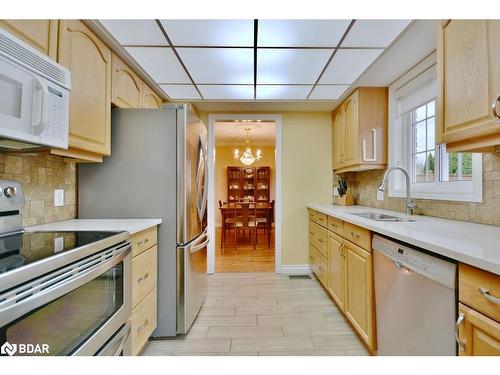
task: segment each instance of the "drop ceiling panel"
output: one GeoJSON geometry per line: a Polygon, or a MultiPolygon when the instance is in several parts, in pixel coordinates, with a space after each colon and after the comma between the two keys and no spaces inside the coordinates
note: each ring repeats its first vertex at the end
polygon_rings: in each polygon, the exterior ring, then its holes
{"type": "Polygon", "coordinates": [[[127,47],[126,50],[151,77],[154,80],[158,83],[191,83],[189,78],[182,67],[171,48],[155,47],[127,47]]]}
{"type": "Polygon", "coordinates": [[[168,43],[161,31],[155,20],[152,19],[148,20],[100,20],[101,24],[106,28],[121,45],[153,45],[168,46],[168,43]]]}
{"type": "Polygon", "coordinates": [[[247,47],[253,47],[254,39],[253,20],[160,20],[163,26],[174,46],[224,46],[247,47]]]}
{"type": "Polygon", "coordinates": [[[338,50],[337,52],[328,66],[319,82],[321,84],[351,84],[365,71],[376,58],[382,53],[383,49],[347,49],[345,50],[338,50]]]}
{"type": "Polygon", "coordinates": [[[172,99],[202,99],[194,86],[195,85],[160,85],[163,91],[172,99]]]}
{"type": "Polygon", "coordinates": [[[257,55],[257,84],[314,84],[332,53],[334,49],[259,49],[257,55]]]}
{"type": "Polygon", "coordinates": [[[259,20],[258,27],[258,47],[336,47],[342,36],[348,27],[350,20],[259,20]]]}
{"type": "Polygon", "coordinates": [[[179,54],[184,63],[194,80],[198,84],[253,84],[253,49],[231,48],[176,48],[179,54]]]}
{"type": "Polygon", "coordinates": [[[283,99],[302,100],[306,98],[310,91],[313,86],[311,85],[302,86],[280,85],[257,85],[257,99],[283,99]]]}
{"type": "Polygon", "coordinates": [[[313,90],[309,98],[315,100],[335,100],[339,98],[349,87],[349,85],[317,85],[313,90]]]}
{"type": "Polygon", "coordinates": [[[202,94],[205,99],[214,100],[247,100],[254,99],[254,85],[197,85],[202,94]]]}
{"type": "Polygon", "coordinates": [[[389,46],[411,21],[409,20],[357,20],[349,32],[342,44],[342,47],[385,47],[389,46]]]}

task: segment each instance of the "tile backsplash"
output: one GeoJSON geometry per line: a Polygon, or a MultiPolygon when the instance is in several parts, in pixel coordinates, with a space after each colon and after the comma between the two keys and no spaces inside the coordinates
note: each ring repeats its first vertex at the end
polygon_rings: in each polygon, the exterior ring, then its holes
{"type": "Polygon", "coordinates": [[[20,153],[0,153],[0,179],[11,179],[19,181],[22,185],[25,196],[25,206],[22,212],[24,226],[39,224],[75,218],[77,214],[76,209],[76,170],[75,163],[67,162],[61,157],[53,155],[20,153]],[[54,207],[54,189],[64,189],[64,206],[54,207]]]}
{"type": "MultiPolygon", "coordinates": [[[[473,222],[484,224],[490,224],[500,226],[500,154],[483,154],[483,203],[477,203],[434,200],[414,199],[416,204],[415,211],[416,214],[473,222]]],[[[381,208],[404,212],[405,210],[405,198],[388,198],[386,192],[384,201],[378,201],[376,198],[376,192],[384,173],[383,169],[370,171],[351,173],[345,173],[340,177],[344,178],[351,187],[356,204],[365,206],[381,208]]],[[[339,177],[334,175],[334,185],[339,177]]]]}

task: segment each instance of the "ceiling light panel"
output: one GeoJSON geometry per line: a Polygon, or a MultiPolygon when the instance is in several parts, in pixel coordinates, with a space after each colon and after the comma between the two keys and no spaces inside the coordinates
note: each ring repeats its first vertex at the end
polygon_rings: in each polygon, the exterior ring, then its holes
{"type": "Polygon", "coordinates": [[[341,47],[388,47],[408,25],[412,20],[356,20],[353,26],[344,40],[341,47]]]}
{"type": "Polygon", "coordinates": [[[253,49],[231,48],[176,48],[177,51],[194,80],[198,84],[253,84],[253,49]]]}
{"type": "Polygon", "coordinates": [[[221,100],[247,100],[254,99],[254,85],[199,85],[198,87],[202,94],[205,99],[214,100],[214,99],[221,100]]]}
{"type": "Polygon", "coordinates": [[[101,23],[121,45],[150,45],[168,46],[168,42],[164,36],[155,20],[100,20],[101,23]]]}
{"type": "Polygon", "coordinates": [[[162,20],[160,21],[174,46],[223,46],[246,47],[253,47],[254,39],[253,20],[162,20]]]}
{"type": "Polygon", "coordinates": [[[383,49],[348,49],[344,50],[338,50],[328,66],[319,82],[321,84],[352,84],[371,64],[378,56],[382,53],[383,49]]]}
{"type": "Polygon", "coordinates": [[[349,87],[349,85],[317,85],[313,90],[309,98],[313,100],[337,100],[349,87]]]}
{"type": "Polygon", "coordinates": [[[257,58],[257,84],[314,84],[332,53],[334,49],[258,49],[257,58]]]}
{"type": "Polygon", "coordinates": [[[302,86],[284,85],[258,85],[256,99],[276,99],[282,100],[295,99],[302,100],[306,98],[310,91],[313,86],[311,85],[302,86]]]}
{"type": "Polygon", "coordinates": [[[258,27],[258,47],[336,47],[342,36],[346,30],[351,20],[259,20],[258,27]]]}
{"type": "Polygon", "coordinates": [[[194,85],[159,85],[162,89],[171,99],[176,100],[186,100],[201,99],[199,94],[194,85]]]}
{"type": "Polygon", "coordinates": [[[127,47],[126,50],[151,77],[154,80],[159,83],[191,83],[189,78],[185,72],[171,48],[149,47],[127,47]]]}

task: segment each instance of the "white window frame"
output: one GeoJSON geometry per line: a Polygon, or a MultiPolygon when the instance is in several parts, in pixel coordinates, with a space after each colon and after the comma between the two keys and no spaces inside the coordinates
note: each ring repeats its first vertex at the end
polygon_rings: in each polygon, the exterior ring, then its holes
{"type": "MultiPolygon", "coordinates": [[[[405,92],[412,93],[425,86],[431,88],[435,84],[436,56],[434,52],[393,83],[389,88],[389,166],[404,166],[413,175],[411,156],[413,147],[411,126],[405,126],[399,109],[398,100],[405,92]]],[[[471,181],[443,181],[411,183],[412,198],[440,200],[472,202],[482,202],[482,154],[475,153],[472,158],[473,170],[471,181]]],[[[388,193],[389,197],[406,197],[406,189],[404,177],[401,173],[395,172],[389,176],[388,193]]],[[[421,105],[432,99],[428,91],[422,97],[421,105]]],[[[439,151],[440,147],[436,145],[436,155],[439,151]]]]}

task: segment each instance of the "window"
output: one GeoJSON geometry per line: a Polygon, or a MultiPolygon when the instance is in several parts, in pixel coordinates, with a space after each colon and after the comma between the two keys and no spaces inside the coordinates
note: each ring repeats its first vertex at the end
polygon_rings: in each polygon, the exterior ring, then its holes
{"type": "MultiPolygon", "coordinates": [[[[389,159],[390,165],[399,165],[405,167],[409,172],[412,178],[412,195],[416,198],[480,202],[482,198],[482,154],[447,152],[445,145],[438,145],[435,138],[436,128],[436,81],[435,54],[428,57],[393,84],[389,89],[389,159]]],[[[404,176],[393,173],[389,181],[389,196],[406,196],[404,176]]]]}

